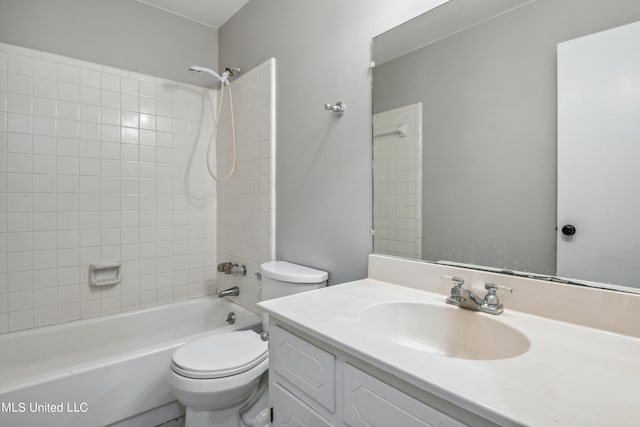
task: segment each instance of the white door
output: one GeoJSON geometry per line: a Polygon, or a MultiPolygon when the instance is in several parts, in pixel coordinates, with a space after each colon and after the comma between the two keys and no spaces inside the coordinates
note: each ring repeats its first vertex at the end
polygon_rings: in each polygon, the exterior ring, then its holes
{"type": "Polygon", "coordinates": [[[635,23],[563,43],[558,45],[558,209],[557,276],[640,287],[640,23],[635,23]],[[575,233],[570,235],[572,230],[567,225],[573,226],[575,233]]]}

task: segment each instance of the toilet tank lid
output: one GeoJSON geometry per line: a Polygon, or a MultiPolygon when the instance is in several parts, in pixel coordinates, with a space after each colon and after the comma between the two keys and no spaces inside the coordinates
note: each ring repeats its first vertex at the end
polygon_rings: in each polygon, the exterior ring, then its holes
{"type": "Polygon", "coordinates": [[[324,271],[318,270],[312,268],[291,263],[284,261],[272,261],[261,264],[261,269],[262,275],[275,280],[294,283],[318,283],[325,282],[328,278],[328,273],[324,271]]]}

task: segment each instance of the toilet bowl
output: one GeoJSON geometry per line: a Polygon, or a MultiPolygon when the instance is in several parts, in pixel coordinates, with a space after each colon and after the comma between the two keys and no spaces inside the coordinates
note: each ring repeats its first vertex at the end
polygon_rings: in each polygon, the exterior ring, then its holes
{"type": "Polygon", "coordinates": [[[258,388],[258,384],[268,367],[268,353],[267,342],[262,340],[256,332],[249,330],[210,335],[191,341],[178,349],[173,353],[169,381],[174,395],[186,408],[186,427],[204,427],[208,426],[237,427],[240,408],[247,403],[258,388]]]}
{"type": "MultiPolygon", "coordinates": [[[[268,360],[268,344],[256,332],[249,330],[209,335],[187,343],[179,348],[173,353],[169,378],[174,397],[186,407],[186,427],[233,427],[244,426],[261,427],[270,425],[266,400],[268,360]],[[246,412],[252,414],[249,419],[242,414],[246,412]]],[[[267,262],[261,266],[262,280],[262,300],[271,299],[326,286],[329,273],[281,261],[267,262]]]]}

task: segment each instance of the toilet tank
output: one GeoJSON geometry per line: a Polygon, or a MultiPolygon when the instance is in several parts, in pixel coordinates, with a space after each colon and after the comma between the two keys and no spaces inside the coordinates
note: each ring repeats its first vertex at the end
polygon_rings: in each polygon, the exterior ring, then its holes
{"type": "Polygon", "coordinates": [[[324,287],[327,285],[328,276],[327,272],[283,261],[271,261],[261,264],[262,286],[262,301],[268,300],[324,287]]]}

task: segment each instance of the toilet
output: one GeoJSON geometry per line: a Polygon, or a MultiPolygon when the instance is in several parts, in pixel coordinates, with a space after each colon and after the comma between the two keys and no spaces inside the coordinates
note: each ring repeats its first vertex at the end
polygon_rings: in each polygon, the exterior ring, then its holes
{"type": "MultiPolygon", "coordinates": [[[[174,397],[186,407],[186,420],[185,427],[204,427],[211,426],[224,427],[253,426],[260,427],[269,425],[269,416],[267,406],[267,396],[268,344],[253,330],[213,334],[191,341],[180,347],[173,353],[169,378],[174,397]]],[[[261,265],[262,300],[277,298],[323,287],[327,285],[328,273],[307,267],[283,261],[271,261],[261,265]]]]}

